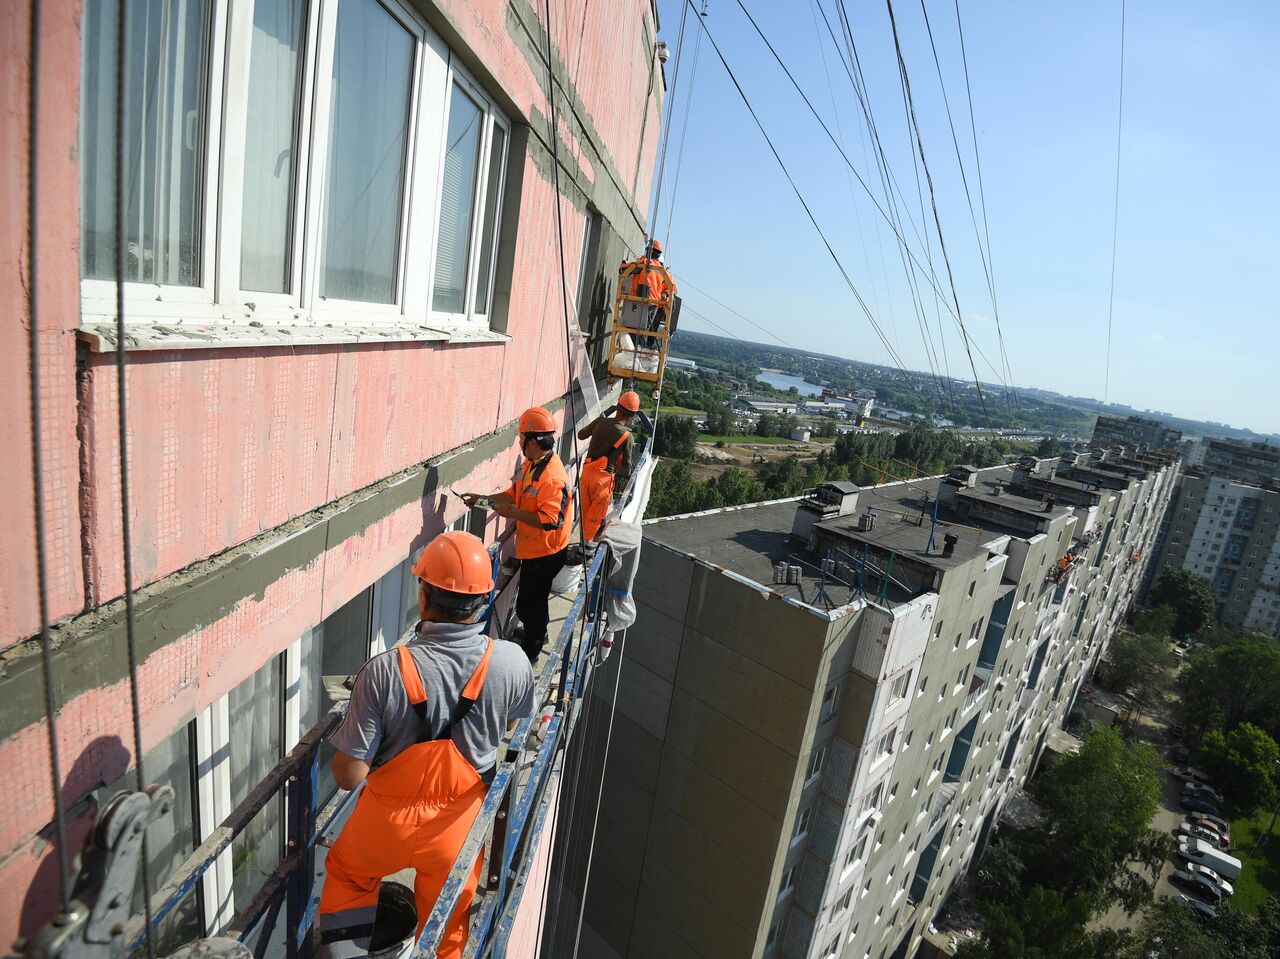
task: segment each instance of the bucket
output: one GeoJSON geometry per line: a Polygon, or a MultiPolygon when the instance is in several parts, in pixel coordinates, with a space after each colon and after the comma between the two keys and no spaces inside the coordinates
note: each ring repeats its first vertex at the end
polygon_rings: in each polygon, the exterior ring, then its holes
{"type": "Polygon", "coordinates": [[[565,565],[554,579],[552,585],[552,592],[557,594],[576,593],[581,585],[583,577],[583,565],[571,566],[565,565]]]}
{"type": "Polygon", "coordinates": [[[368,954],[371,959],[403,959],[411,954],[415,945],[415,934],[418,920],[413,892],[406,885],[390,880],[384,880],[380,888],[378,905],[368,954]]]}

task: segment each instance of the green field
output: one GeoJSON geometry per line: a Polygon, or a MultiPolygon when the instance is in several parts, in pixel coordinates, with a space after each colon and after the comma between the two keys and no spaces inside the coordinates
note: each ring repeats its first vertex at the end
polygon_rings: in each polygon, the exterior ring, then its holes
{"type": "Polygon", "coordinates": [[[797,441],[775,437],[763,437],[754,435],[744,436],[720,436],[699,434],[696,441],[701,444],[712,444],[722,441],[727,444],[740,445],[786,445],[796,443],[797,441]]]}
{"type": "Polygon", "coordinates": [[[1271,896],[1280,896],[1280,831],[1264,836],[1262,843],[1252,856],[1249,855],[1260,834],[1265,833],[1272,820],[1271,812],[1267,812],[1252,820],[1234,820],[1231,825],[1231,854],[1240,858],[1243,864],[1242,874],[1234,883],[1235,893],[1231,900],[1233,906],[1249,914],[1256,913],[1258,906],[1271,896]]]}

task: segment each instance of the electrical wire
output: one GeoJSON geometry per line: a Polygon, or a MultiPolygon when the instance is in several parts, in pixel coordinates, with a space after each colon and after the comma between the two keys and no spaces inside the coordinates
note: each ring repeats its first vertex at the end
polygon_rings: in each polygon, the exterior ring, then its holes
{"type": "Polygon", "coordinates": [[[991,424],[984,393],[976,370],[968,333],[964,325],[953,273],[946,247],[936,199],[936,192],[925,154],[922,138],[912,96],[908,72],[902,50],[891,0],[886,1],[901,80],[908,105],[908,114],[915,137],[916,146],[924,172],[930,196],[933,216],[941,253],[943,257],[956,314],[975,384],[988,428],[991,424]]]}
{"type": "MultiPolygon", "coordinates": [[[[129,675],[136,783],[138,792],[146,792],[142,742],[136,625],[133,588],[130,482],[128,440],[126,362],[125,283],[128,250],[125,241],[124,197],[125,133],[125,80],[128,46],[127,0],[119,0],[117,19],[117,42],[115,122],[115,194],[114,198],[116,279],[116,352],[118,449],[120,460],[120,496],[123,563],[123,585],[126,620],[126,641],[129,675]]],[[[154,957],[148,846],[145,831],[142,836],[141,869],[147,957],[154,957]]]]}
{"type": "MultiPolygon", "coordinates": [[[[990,297],[997,331],[1002,367],[1006,381],[1006,399],[1011,399],[1011,377],[1000,324],[998,302],[995,287],[989,247],[983,248],[983,234],[978,225],[977,213],[973,199],[955,125],[939,56],[927,10],[925,0],[919,1],[938,79],[961,180],[990,297]]],[[[977,151],[976,128],[974,132],[974,142],[975,156],[977,151]]],[[[972,102],[970,94],[970,114],[972,123],[972,102]]]]}
{"type": "Polygon", "coordinates": [[[1121,0],[1119,74],[1119,89],[1117,119],[1115,178],[1113,213],[1113,226],[1107,328],[1106,353],[1103,401],[1104,405],[1108,403],[1111,360],[1111,352],[1118,231],[1118,216],[1120,193],[1124,90],[1126,5],[1125,0],[1121,0]]]}
{"type": "MultiPolygon", "coordinates": [[[[887,353],[914,391],[920,393],[918,385],[887,338],[821,227],[760,119],[745,92],[704,20],[699,19],[700,25],[725,69],[743,102],[809,219],[844,280],[887,353]]],[[[686,0],[686,11],[692,4],[692,0],[686,0]]]]}
{"type": "Polygon", "coordinates": [[[49,754],[54,818],[55,859],[58,871],[60,912],[65,915],[70,912],[70,872],[63,801],[52,644],[49,619],[47,568],[47,548],[44,525],[43,462],[40,389],[38,235],[39,166],[38,161],[39,124],[41,0],[32,0],[29,42],[28,163],[27,228],[28,262],[28,321],[29,407],[31,435],[36,593],[49,754]]]}

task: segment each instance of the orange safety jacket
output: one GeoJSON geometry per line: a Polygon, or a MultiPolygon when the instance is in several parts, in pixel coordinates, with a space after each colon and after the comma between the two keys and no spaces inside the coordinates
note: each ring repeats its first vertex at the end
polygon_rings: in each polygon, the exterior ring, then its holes
{"type": "Polygon", "coordinates": [[[669,274],[652,268],[655,265],[661,265],[658,260],[643,256],[632,262],[623,261],[619,268],[620,275],[629,278],[629,285],[624,283],[624,289],[627,294],[633,296],[641,296],[639,289],[642,284],[649,287],[648,299],[665,301],[677,292],[674,280],[669,280],[669,274]]]}
{"type": "Polygon", "coordinates": [[[579,488],[582,504],[584,533],[590,541],[596,541],[603,534],[615,487],[616,453],[630,438],[630,433],[625,430],[606,455],[585,460],[582,467],[579,488]]]}
{"type": "Polygon", "coordinates": [[[573,502],[567,473],[559,457],[550,451],[540,461],[526,461],[520,478],[506,491],[518,509],[538,514],[540,525],[535,526],[517,521],[515,556],[520,559],[533,559],[555,554],[566,548],[570,541],[573,524],[573,502]]]}
{"type": "MultiPolygon", "coordinates": [[[[493,649],[491,640],[443,730],[436,732],[426,727],[426,690],[408,647],[398,646],[399,670],[407,695],[421,721],[417,742],[370,773],[352,814],[326,858],[326,877],[320,901],[321,959],[349,959],[367,955],[382,878],[411,867],[417,872],[414,888],[419,936],[482,804],[487,789],[481,777],[452,741],[452,732],[475,705],[485,681],[493,649]]],[[[441,959],[461,959],[467,941],[467,920],[483,861],[478,855],[447,925],[436,955],[441,959]]]]}

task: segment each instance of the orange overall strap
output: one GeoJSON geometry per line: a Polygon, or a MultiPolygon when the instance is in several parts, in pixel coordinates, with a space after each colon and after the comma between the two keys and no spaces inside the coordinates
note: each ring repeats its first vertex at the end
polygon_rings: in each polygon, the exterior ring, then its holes
{"type": "Polygon", "coordinates": [[[625,442],[630,438],[631,434],[627,431],[623,431],[617,442],[613,445],[612,449],[620,449],[625,442]]]}
{"type": "Polygon", "coordinates": [[[461,694],[462,698],[474,701],[478,699],[486,678],[494,645],[493,640],[490,640],[479,663],[461,694]]]}
{"type": "Polygon", "coordinates": [[[416,664],[407,646],[403,645],[397,647],[399,668],[403,683],[410,703],[416,705],[425,702],[427,698],[426,691],[416,664]]]}

